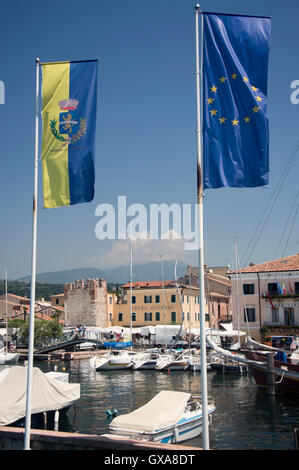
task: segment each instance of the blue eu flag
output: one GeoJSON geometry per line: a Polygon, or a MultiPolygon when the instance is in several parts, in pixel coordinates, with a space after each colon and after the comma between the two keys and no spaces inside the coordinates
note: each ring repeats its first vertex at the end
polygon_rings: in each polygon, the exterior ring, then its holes
{"type": "Polygon", "coordinates": [[[268,119],[266,111],[267,103],[267,76],[271,22],[270,18],[228,15],[222,14],[203,13],[203,154],[203,188],[234,187],[254,187],[268,184],[269,170],[269,134],[268,119]]]}

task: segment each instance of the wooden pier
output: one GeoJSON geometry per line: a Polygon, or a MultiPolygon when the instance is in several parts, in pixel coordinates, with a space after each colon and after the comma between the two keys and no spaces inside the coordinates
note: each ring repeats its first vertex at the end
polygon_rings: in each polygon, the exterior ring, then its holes
{"type": "MultiPolygon", "coordinates": [[[[106,350],[98,350],[94,351],[76,351],[72,352],[62,351],[58,351],[46,353],[33,353],[34,360],[43,361],[67,361],[84,359],[88,359],[96,355],[100,355],[105,354],[106,350]]],[[[19,360],[24,361],[28,359],[28,352],[22,351],[24,352],[20,352],[20,356],[19,360]]]]}

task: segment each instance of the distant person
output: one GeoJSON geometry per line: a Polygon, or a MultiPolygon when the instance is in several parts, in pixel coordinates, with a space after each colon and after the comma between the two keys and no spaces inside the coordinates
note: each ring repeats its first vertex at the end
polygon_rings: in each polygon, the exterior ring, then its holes
{"type": "Polygon", "coordinates": [[[278,351],[274,358],[275,359],[278,361],[285,363],[287,363],[287,357],[285,352],[279,351],[278,351]]]}
{"type": "Polygon", "coordinates": [[[292,338],[292,342],[290,346],[290,350],[293,351],[297,349],[297,347],[296,343],[295,338],[292,338]]]}

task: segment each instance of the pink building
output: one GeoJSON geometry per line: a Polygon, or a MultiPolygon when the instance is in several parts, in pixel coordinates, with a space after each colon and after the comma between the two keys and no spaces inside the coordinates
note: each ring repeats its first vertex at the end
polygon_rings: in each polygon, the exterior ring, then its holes
{"type": "Polygon", "coordinates": [[[232,311],[234,328],[238,327],[242,330],[250,333],[251,337],[256,339],[260,339],[260,327],[268,327],[267,335],[299,335],[299,253],[291,256],[255,265],[252,263],[247,267],[242,269],[240,273],[232,272],[229,274],[232,284],[232,311]]]}

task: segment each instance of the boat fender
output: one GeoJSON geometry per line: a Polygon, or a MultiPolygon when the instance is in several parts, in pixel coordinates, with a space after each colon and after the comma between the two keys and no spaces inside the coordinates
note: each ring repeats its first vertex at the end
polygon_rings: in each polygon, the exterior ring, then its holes
{"type": "Polygon", "coordinates": [[[178,430],[175,426],[173,436],[172,443],[174,443],[178,442],[179,435],[178,430]]]}
{"type": "Polygon", "coordinates": [[[56,409],[54,417],[54,421],[57,422],[59,421],[59,411],[57,410],[56,409]]]}

